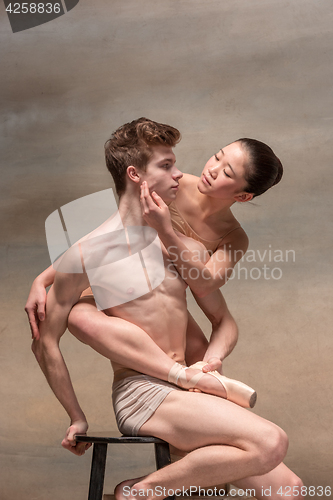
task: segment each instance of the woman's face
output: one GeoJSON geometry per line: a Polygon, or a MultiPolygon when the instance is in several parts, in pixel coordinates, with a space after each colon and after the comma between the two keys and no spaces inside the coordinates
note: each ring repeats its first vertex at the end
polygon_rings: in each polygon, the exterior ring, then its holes
{"type": "Polygon", "coordinates": [[[198,184],[198,189],[202,194],[206,194],[215,198],[224,199],[231,199],[239,201],[246,201],[238,199],[245,193],[246,182],[244,176],[245,172],[245,168],[248,158],[247,154],[241,146],[239,142],[234,142],[223,148],[209,159],[204,168],[198,184]]]}

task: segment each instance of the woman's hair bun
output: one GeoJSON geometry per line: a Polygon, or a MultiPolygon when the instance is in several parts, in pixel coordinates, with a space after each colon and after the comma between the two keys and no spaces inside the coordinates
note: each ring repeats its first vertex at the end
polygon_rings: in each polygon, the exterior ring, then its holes
{"type": "Polygon", "coordinates": [[[273,184],[273,186],[277,184],[281,181],[283,174],[283,166],[279,158],[277,157],[276,157],[278,161],[278,171],[275,180],[273,184]]]}

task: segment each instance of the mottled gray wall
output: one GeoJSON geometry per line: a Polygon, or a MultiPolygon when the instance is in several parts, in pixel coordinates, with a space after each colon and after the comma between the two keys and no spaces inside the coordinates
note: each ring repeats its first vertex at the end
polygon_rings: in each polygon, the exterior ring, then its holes
{"type": "MultiPolygon", "coordinates": [[[[331,0],[180,0],[126,0],[82,0],[70,13],[39,27],[13,34],[1,2],[1,184],[1,370],[1,474],[0,499],[78,500],[86,497],[90,453],[80,459],[59,447],[68,423],[67,415],[54,398],[30,352],[30,336],[23,308],[32,279],[49,264],[44,231],[44,219],[60,205],[112,185],[103,160],[103,143],[111,132],[122,123],[143,115],[175,125],[182,131],[183,140],[176,150],[179,166],[186,172],[199,173],[206,160],[223,145],[243,135],[269,142],[285,164],[284,181],[256,202],[235,207],[235,212],[249,234],[253,251],[295,250],[295,262],[260,262],[259,253],[248,268],[280,267],[282,279],[266,278],[253,271],[251,279],[233,279],[225,288],[224,293],[241,329],[239,345],[226,364],[227,374],[246,381],[258,389],[259,399],[255,411],[284,427],[291,440],[286,462],[309,485],[332,485],[331,465],[333,460],[331,423],[333,370],[331,360],[333,351],[331,302],[332,292],[332,160],[331,143],[333,121],[332,98],[333,7],[331,0]]],[[[67,334],[61,344],[80,400],[93,430],[116,429],[110,402],[111,371],[108,362],[67,334]]],[[[136,466],[137,449],[122,448],[119,461],[110,458],[106,492],[110,493],[117,480],[144,473],[152,467],[152,451],[146,450],[147,468],[136,466]]],[[[198,312],[197,316],[208,334],[208,326],[198,312]]]]}

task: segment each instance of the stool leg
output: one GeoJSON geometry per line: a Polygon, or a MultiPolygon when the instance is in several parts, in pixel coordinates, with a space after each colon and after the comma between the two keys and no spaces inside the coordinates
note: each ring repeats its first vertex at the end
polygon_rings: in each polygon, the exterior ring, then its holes
{"type": "Polygon", "coordinates": [[[107,443],[95,443],[93,447],[93,455],[92,460],[90,480],[88,500],[102,500],[104,484],[104,479],[106,462],[107,450],[107,443]]]}
{"type": "Polygon", "coordinates": [[[154,444],[155,450],[155,456],[156,468],[159,469],[171,463],[170,452],[168,443],[156,443],[154,444]]]}
{"type": "MultiPolygon", "coordinates": [[[[157,469],[163,468],[171,463],[171,459],[170,455],[169,444],[167,443],[156,443],[154,444],[155,450],[155,457],[156,465],[157,469]]],[[[174,500],[175,496],[173,494],[172,496],[168,496],[165,500],[174,500]]]]}

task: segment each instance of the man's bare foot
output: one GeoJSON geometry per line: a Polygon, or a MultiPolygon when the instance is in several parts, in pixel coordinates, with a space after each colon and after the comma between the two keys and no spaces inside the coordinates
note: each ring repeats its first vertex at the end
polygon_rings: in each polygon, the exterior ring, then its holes
{"type": "Polygon", "coordinates": [[[137,500],[138,496],[138,492],[135,496],[130,494],[131,489],[134,485],[142,480],[146,476],[141,477],[127,480],[123,481],[117,485],[114,491],[115,500],[137,500]],[[125,487],[125,492],[124,490],[125,487]]]}

